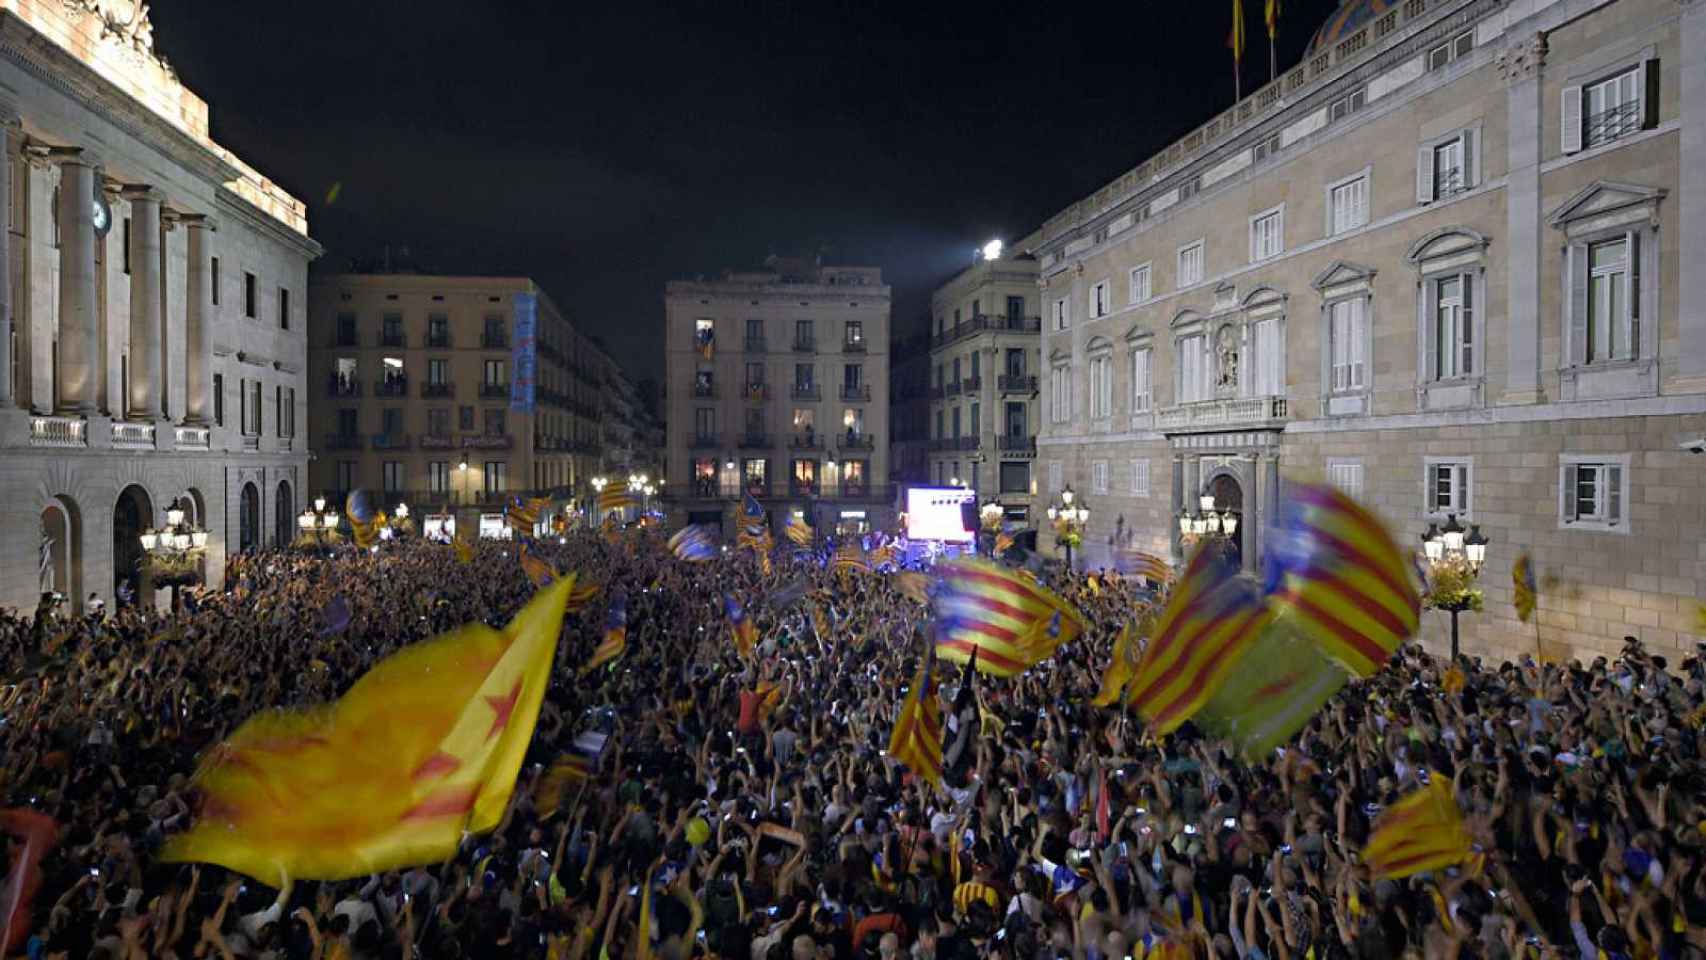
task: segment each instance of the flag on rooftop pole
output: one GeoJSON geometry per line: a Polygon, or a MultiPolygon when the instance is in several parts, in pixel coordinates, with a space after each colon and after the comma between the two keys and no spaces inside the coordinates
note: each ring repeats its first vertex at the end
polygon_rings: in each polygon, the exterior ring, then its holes
{"type": "Polygon", "coordinates": [[[454,853],[465,833],[492,830],[502,817],[530,742],[550,673],[573,576],[569,574],[538,593],[501,631],[476,622],[394,653],[377,663],[335,702],[316,709],[276,710],[255,715],[205,757],[194,781],[204,800],[193,829],[168,841],[159,858],[166,862],[213,862],[276,886],[295,879],[339,880],[444,860],[454,853]]]}
{"type": "Polygon", "coordinates": [[[1281,12],[1281,0],[1265,0],[1265,18],[1270,50],[1270,83],[1277,79],[1277,64],[1275,54],[1275,45],[1277,37],[1277,25],[1281,12]]]}
{"type": "Polygon", "coordinates": [[[1235,92],[1235,101],[1241,100],[1241,60],[1246,47],[1246,33],[1242,6],[1243,0],[1232,0],[1232,25],[1227,40],[1227,46],[1231,49],[1234,60],[1235,92]]]}

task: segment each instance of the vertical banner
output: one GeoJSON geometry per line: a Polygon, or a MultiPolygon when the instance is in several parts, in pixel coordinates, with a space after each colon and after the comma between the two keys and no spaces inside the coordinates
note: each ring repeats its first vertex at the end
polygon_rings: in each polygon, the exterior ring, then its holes
{"type": "Polygon", "coordinates": [[[514,296],[514,332],[515,340],[512,355],[511,388],[511,411],[529,415],[534,411],[536,374],[537,294],[530,292],[517,292],[514,296]]]}

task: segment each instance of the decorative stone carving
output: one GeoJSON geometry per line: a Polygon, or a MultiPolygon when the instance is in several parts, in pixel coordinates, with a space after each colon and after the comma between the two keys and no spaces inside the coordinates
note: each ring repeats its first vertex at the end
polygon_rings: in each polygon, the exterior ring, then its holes
{"type": "Polygon", "coordinates": [[[1549,48],[1544,33],[1536,33],[1529,40],[1511,43],[1496,56],[1496,63],[1501,75],[1507,82],[1512,84],[1536,77],[1543,64],[1549,48]]]}
{"type": "Polygon", "coordinates": [[[1217,392],[1223,395],[1233,395],[1237,393],[1239,370],[1239,355],[1238,332],[1230,325],[1221,327],[1216,336],[1215,351],[1218,369],[1217,392]]]}

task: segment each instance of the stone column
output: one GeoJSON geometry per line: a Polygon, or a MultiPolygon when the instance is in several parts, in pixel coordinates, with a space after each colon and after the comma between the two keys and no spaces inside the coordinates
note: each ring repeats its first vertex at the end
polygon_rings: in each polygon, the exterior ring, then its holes
{"type": "MultiPolygon", "coordinates": [[[[16,386],[12,383],[14,311],[11,296],[10,224],[4,215],[0,215],[0,411],[15,407],[16,386]]],[[[11,173],[12,139],[21,131],[21,124],[10,104],[0,104],[0,212],[8,209],[13,189],[11,173]]],[[[26,216],[26,210],[15,211],[18,216],[26,216]]]]}
{"type": "Polygon", "coordinates": [[[1512,39],[1496,60],[1499,70],[1508,84],[1507,165],[1507,383],[1502,397],[1497,402],[1504,404],[1529,404],[1544,400],[1539,381],[1540,349],[1540,260],[1543,249],[1540,174],[1543,99],[1540,73],[1548,47],[1543,33],[1537,33],[1526,39],[1512,39]]]}
{"type": "Polygon", "coordinates": [[[88,416],[97,413],[98,381],[104,374],[99,361],[100,353],[95,256],[96,230],[92,219],[96,188],[96,163],[79,148],[66,148],[53,151],[61,172],[57,217],[60,234],[60,321],[58,377],[58,402],[61,413],[88,416]]]}
{"type": "MultiPolygon", "coordinates": [[[[1680,179],[1677,201],[1679,205],[1678,246],[1686,263],[1690,255],[1685,252],[1706,250],[1706,0],[1681,0],[1679,69],[1681,94],[1680,179]]],[[[1677,376],[1689,381],[1689,389],[1706,390],[1706,271],[1684,269],[1679,277],[1679,325],[1680,343],[1677,376]]]]}
{"type": "Polygon", "coordinates": [[[212,421],[211,337],[208,328],[211,319],[212,299],[210,263],[211,251],[211,233],[216,230],[216,222],[203,214],[185,214],[181,221],[187,233],[187,259],[185,305],[186,382],[185,423],[207,427],[212,421]]]}
{"type": "Polygon", "coordinates": [[[139,185],[124,188],[123,195],[130,205],[131,220],[128,240],[131,284],[129,303],[129,411],[133,419],[153,422],[162,418],[161,383],[163,340],[161,297],[161,273],[160,194],[151,187],[139,185]]]}

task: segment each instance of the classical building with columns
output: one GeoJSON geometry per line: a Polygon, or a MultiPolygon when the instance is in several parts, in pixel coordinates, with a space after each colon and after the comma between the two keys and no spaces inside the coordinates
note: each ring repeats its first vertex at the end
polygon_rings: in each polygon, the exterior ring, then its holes
{"type": "Polygon", "coordinates": [[[289,540],[306,473],[304,366],[306,266],[321,250],[307,234],[306,207],[210,138],[207,104],[185,88],[153,47],[147,4],[122,0],[34,3],[4,0],[0,4],[0,108],[5,150],[0,191],[7,199],[7,229],[0,232],[0,258],[10,282],[0,285],[0,527],[0,606],[31,607],[42,590],[63,592],[78,609],[91,594],[111,602],[121,581],[142,590],[140,533],[160,524],[174,502],[208,535],[201,575],[217,587],[229,553],[289,540]]]}
{"type": "MultiPolygon", "coordinates": [[[[1412,548],[1427,528],[1454,515],[1489,537],[1485,611],[1464,615],[1465,649],[1499,657],[1614,653],[1629,633],[1677,659],[1695,643],[1695,604],[1706,588],[1706,458],[1696,454],[1706,433],[1706,273],[1695,263],[1706,246],[1706,2],[1695,0],[1347,0],[1318,31],[1301,63],[1047,222],[1034,251],[1041,261],[1044,375],[1039,510],[1070,484],[1092,511],[1081,557],[1103,563],[1112,538],[1179,557],[1181,514],[1197,513],[1202,495],[1242,519],[1234,538],[1248,570],[1258,569],[1275,507],[1290,482],[1332,482],[1375,507],[1412,548]],[[1541,581],[1538,622],[1519,623],[1512,606],[1511,561],[1530,550],[1541,581]]],[[[1426,640],[1442,639],[1446,615],[1426,614],[1426,640]]]]}

